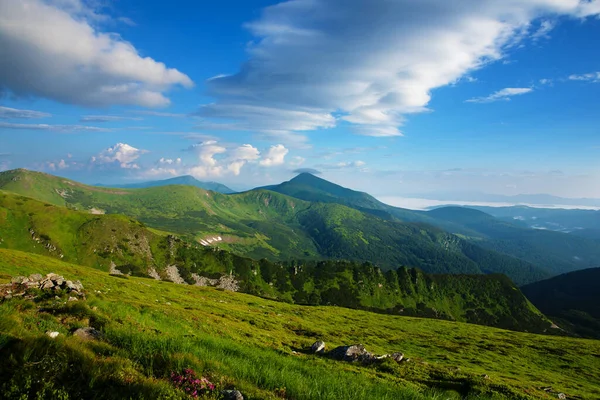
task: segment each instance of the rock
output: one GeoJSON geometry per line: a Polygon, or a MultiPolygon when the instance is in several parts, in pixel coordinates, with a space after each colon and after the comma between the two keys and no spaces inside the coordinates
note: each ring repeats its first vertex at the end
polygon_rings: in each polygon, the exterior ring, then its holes
{"type": "Polygon", "coordinates": [[[36,288],[40,286],[40,282],[38,281],[31,281],[31,280],[24,285],[27,286],[27,288],[36,288]]]}
{"type": "Polygon", "coordinates": [[[241,392],[237,390],[224,390],[223,392],[222,390],[223,399],[226,400],[244,400],[244,398],[241,392]]]}
{"type": "Polygon", "coordinates": [[[311,352],[314,353],[323,353],[326,347],[325,342],[321,341],[316,341],[311,347],[311,352]]]}
{"type": "Polygon", "coordinates": [[[84,327],[86,328],[81,328],[76,330],[72,335],[77,336],[83,340],[87,341],[90,340],[100,340],[103,336],[101,332],[93,328],[89,327],[84,327]]]}
{"type": "Polygon", "coordinates": [[[60,333],[55,331],[48,331],[47,330],[46,335],[53,339],[57,337],[60,333]]]}
{"type": "Polygon", "coordinates": [[[32,274],[29,276],[29,280],[32,282],[38,282],[42,280],[43,278],[44,277],[40,274],[32,274]]]}
{"type": "Polygon", "coordinates": [[[491,378],[486,374],[484,374],[483,376],[482,374],[482,378],[488,380],[491,378]]]}
{"type": "Polygon", "coordinates": [[[53,280],[45,280],[47,281],[43,281],[40,287],[40,289],[46,290],[47,289],[51,289],[55,287],[55,284],[51,281],[53,280]]]}
{"type": "Polygon", "coordinates": [[[75,297],[69,297],[68,300],[70,302],[74,301],[78,301],[79,300],[75,297]]]}
{"type": "Polygon", "coordinates": [[[61,286],[65,283],[65,279],[61,276],[57,277],[58,278],[53,279],[53,283],[54,282],[56,286],[61,286]]]}
{"type": "Polygon", "coordinates": [[[563,400],[567,398],[565,394],[563,393],[558,393],[557,397],[559,397],[557,398],[563,400]]]}
{"type": "Polygon", "coordinates": [[[11,283],[16,284],[21,284],[25,278],[26,280],[27,278],[23,276],[16,276],[11,279],[11,283]]]}
{"type": "Polygon", "coordinates": [[[396,352],[392,354],[391,357],[393,360],[399,363],[403,360],[404,356],[404,354],[399,352],[396,352]]]}
{"type": "Polygon", "coordinates": [[[359,361],[364,363],[368,363],[372,362],[375,358],[372,354],[368,352],[362,344],[356,344],[358,345],[346,346],[340,346],[332,350],[329,354],[332,358],[345,361],[354,362],[359,361]]]}

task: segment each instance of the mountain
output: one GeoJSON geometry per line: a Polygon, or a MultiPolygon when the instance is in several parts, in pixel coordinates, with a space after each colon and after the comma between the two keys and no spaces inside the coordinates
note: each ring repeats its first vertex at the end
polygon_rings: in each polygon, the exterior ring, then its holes
{"type": "Polygon", "coordinates": [[[206,182],[200,181],[189,175],[162,180],[126,184],[106,185],[97,185],[97,186],[117,188],[126,188],[130,189],[141,188],[146,188],[163,186],[174,185],[185,185],[198,187],[203,189],[226,194],[236,193],[235,191],[220,183],[216,182],[206,182]]]}
{"type": "MultiPolygon", "coordinates": [[[[556,275],[565,272],[600,265],[600,243],[590,239],[575,237],[553,232],[543,232],[539,230],[522,227],[508,221],[501,220],[482,212],[463,207],[444,207],[425,212],[402,209],[384,204],[368,194],[351,190],[332,183],[308,173],[303,173],[288,181],[278,185],[264,187],[267,189],[305,200],[317,202],[342,204],[387,220],[396,221],[407,221],[423,223],[439,228],[457,235],[474,245],[526,261],[534,269],[556,275]]],[[[508,274],[515,279],[515,273],[508,274]]]]}
{"type": "Polygon", "coordinates": [[[173,186],[132,190],[93,187],[53,176],[22,170],[0,173],[0,188],[42,200],[48,203],[92,214],[123,214],[161,231],[176,234],[211,248],[215,247],[255,259],[266,258],[273,261],[281,260],[333,258],[372,262],[384,269],[394,269],[401,266],[416,267],[430,273],[505,273],[518,284],[525,284],[548,277],[547,272],[527,262],[483,248],[433,226],[380,219],[371,214],[335,203],[313,203],[262,189],[237,194],[225,195],[189,186],[173,186]]]}
{"type": "Polygon", "coordinates": [[[498,203],[499,205],[508,203],[519,204],[517,207],[528,205],[534,205],[547,208],[561,206],[575,207],[588,208],[586,207],[596,208],[600,207],[600,199],[592,198],[569,198],[561,197],[545,194],[529,194],[507,195],[488,194],[477,192],[455,192],[443,193],[438,192],[434,193],[416,194],[405,195],[405,197],[418,198],[442,201],[450,203],[462,201],[486,203],[498,203]]]}
{"type": "MultiPolygon", "coordinates": [[[[264,260],[258,261],[207,248],[197,243],[189,242],[163,232],[149,229],[136,220],[120,215],[97,215],[55,206],[28,198],[0,191],[0,248],[19,250],[42,255],[103,270],[148,277],[157,276],[172,280],[173,267],[182,281],[192,284],[198,281],[193,274],[208,277],[222,276],[231,273],[239,282],[240,289],[248,293],[293,302],[316,305],[327,304],[405,315],[425,316],[491,325],[512,329],[543,332],[550,325],[541,314],[532,308],[512,282],[503,275],[428,275],[418,270],[406,268],[392,269],[385,273],[374,265],[337,261],[296,261],[281,264],[264,260]]],[[[423,241],[423,257],[439,256],[439,264],[427,265],[434,270],[455,269],[462,263],[466,264],[461,272],[480,272],[478,265],[458,253],[454,256],[461,262],[452,264],[453,259],[444,259],[444,253],[423,241]],[[434,255],[425,256],[429,250],[434,255]]]]}
{"type": "Polygon", "coordinates": [[[559,232],[536,229],[520,226],[506,220],[500,220],[481,211],[463,207],[442,207],[427,212],[430,216],[464,226],[469,229],[478,233],[477,237],[472,238],[473,242],[483,247],[514,256],[538,266],[556,275],[566,272],[592,267],[600,265],[600,241],[559,232]]]}
{"type": "Polygon", "coordinates": [[[551,318],[562,328],[585,337],[600,339],[600,268],[593,268],[565,274],[524,286],[522,290],[535,306],[551,318]]]}
{"type": "MultiPolygon", "coordinates": [[[[189,399],[188,395],[174,384],[173,374],[181,375],[184,369],[217,385],[212,397],[219,398],[221,390],[238,389],[247,399],[341,399],[372,400],[409,399],[413,400],[474,398],[504,400],[557,398],[558,392],[574,399],[600,399],[600,391],[596,382],[600,381],[600,341],[510,331],[459,322],[381,314],[337,307],[307,307],[214,288],[183,285],[132,276],[112,276],[103,271],[39,255],[0,248],[0,284],[8,283],[13,276],[55,272],[66,279],[82,281],[86,298],[68,302],[69,295],[40,296],[34,301],[17,297],[0,301],[0,343],[3,359],[0,365],[0,390],[3,399],[37,398],[42,399],[189,399]],[[390,358],[370,365],[338,361],[327,356],[332,349],[361,342],[369,351],[379,355],[403,352],[405,361],[398,363],[390,358]],[[73,330],[88,326],[102,333],[102,340],[83,341],[73,335],[73,330]],[[308,350],[317,339],[326,342],[325,355],[310,354],[308,350]],[[47,331],[59,333],[56,339],[48,338],[47,331]]],[[[374,280],[363,288],[377,294],[379,285],[374,280]]],[[[494,293],[489,295],[490,312],[494,310],[494,293]]],[[[457,300],[469,302],[457,295],[457,300]]],[[[494,277],[486,277],[492,284],[494,277]]]]}

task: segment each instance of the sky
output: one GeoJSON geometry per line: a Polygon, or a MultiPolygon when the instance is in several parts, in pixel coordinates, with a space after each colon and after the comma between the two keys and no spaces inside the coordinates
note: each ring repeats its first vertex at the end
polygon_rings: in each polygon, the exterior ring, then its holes
{"type": "Polygon", "coordinates": [[[29,168],[93,184],[125,183],[191,175],[202,181],[218,181],[238,190],[281,182],[302,171],[312,171],[325,179],[390,200],[403,197],[435,199],[436,192],[468,200],[469,192],[507,195],[543,193],[556,196],[600,198],[600,0],[375,0],[208,1],[60,0],[0,0],[0,169],[29,168]]]}

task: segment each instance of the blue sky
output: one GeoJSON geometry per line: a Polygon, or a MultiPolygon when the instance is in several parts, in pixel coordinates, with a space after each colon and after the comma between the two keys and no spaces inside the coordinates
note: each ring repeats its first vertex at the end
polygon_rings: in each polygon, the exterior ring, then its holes
{"type": "Polygon", "coordinates": [[[600,197],[600,46],[600,0],[483,0],[474,8],[472,1],[347,0],[241,1],[177,1],[167,4],[156,1],[5,0],[0,3],[0,169],[25,167],[93,183],[114,183],[161,179],[190,173],[200,180],[215,180],[239,189],[289,180],[299,168],[318,169],[324,178],[389,199],[432,193],[484,192],[497,194],[544,193],[566,197],[600,197]]]}

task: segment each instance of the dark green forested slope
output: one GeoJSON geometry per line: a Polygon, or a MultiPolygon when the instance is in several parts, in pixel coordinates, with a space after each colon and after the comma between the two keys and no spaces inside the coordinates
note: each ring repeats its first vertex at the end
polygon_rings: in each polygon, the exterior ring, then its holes
{"type": "Polygon", "coordinates": [[[92,187],[49,175],[21,170],[0,173],[0,186],[7,190],[80,211],[111,214],[124,214],[142,222],[150,227],[182,236],[190,240],[201,240],[207,237],[221,237],[218,247],[243,256],[276,260],[337,258],[372,262],[386,269],[402,266],[418,267],[428,272],[443,273],[505,273],[518,284],[533,282],[548,276],[543,270],[520,260],[487,250],[433,227],[377,218],[376,216],[335,203],[313,203],[266,190],[257,190],[231,195],[225,195],[189,186],[177,185],[144,189],[113,189],[92,187]]]}
{"type": "Polygon", "coordinates": [[[526,296],[540,309],[564,329],[587,337],[600,338],[600,267],[567,273],[550,279],[524,286],[522,289],[526,296]]]}

